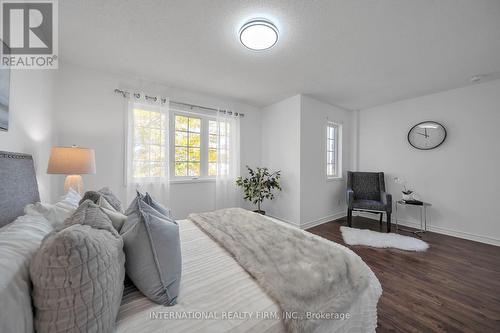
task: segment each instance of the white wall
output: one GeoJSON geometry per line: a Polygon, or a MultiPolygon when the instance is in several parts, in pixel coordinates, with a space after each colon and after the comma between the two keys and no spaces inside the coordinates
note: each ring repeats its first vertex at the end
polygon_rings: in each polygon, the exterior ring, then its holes
{"type": "MultiPolygon", "coordinates": [[[[429,211],[429,219],[430,230],[485,242],[500,245],[500,219],[495,209],[498,204],[500,181],[500,135],[498,129],[500,122],[500,80],[490,82],[367,109],[359,112],[359,168],[364,171],[385,171],[388,188],[396,200],[401,197],[400,187],[391,180],[395,176],[404,177],[424,201],[429,201],[433,205],[429,211]],[[444,145],[430,151],[419,151],[409,145],[406,138],[408,130],[415,124],[426,120],[434,120],[443,123],[449,133],[444,145]]],[[[419,221],[418,210],[408,210],[402,213],[402,219],[410,225],[419,221]]]]}
{"type": "Polygon", "coordinates": [[[268,167],[272,171],[281,170],[281,178],[282,192],[278,192],[274,201],[265,201],[263,207],[269,215],[298,226],[300,225],[300,120],[301,96],[297,95],[261,109],[261,117],[262,123],[262,166],[268,167]]]}
{"type": "Polygon", "coordinates": [[[351,169],[352,151],[351,147],[352,143],[351,135],[352,131],[352,112],[341,109],[306,96],[302,94],[301,103],[300,142],[301,147],[300,152],[300,213],[301,228],[306,228],[345,216],[346,212],[345,200],[346,172],[351,169]],[[326,128],[328,120],[342,124],[342,179],[327,180],[326,173],[326,128]]]}
{"type": "Polygon", "coordinates": [[[34,159],[40,195],[43,201],[50,201],[54,199],[51,194],[52,175],[47,175],[46,170],[51,147],[54,141],[53,124],[53,82],[54,70],[11,70],[10,88],[9,127],[8,132],[0,131],[0,150],[4,151],[17,152],[32,154],[34,159]]]}
{"type": "MultiPolygon", "coordinates": [[[[70,145],[74,144],[95,149],[97,171],[96,175],[84,175],[84,184],[88,190],[108,186],[124,200],[126,195],[123,183],[124,119],[125,114],[124,99],[113,92],[116,87],[135,91],[140,90],[150,93],[168,96],[173,100],[213,107],[219,107],[245,113],[245,117],[241,120],[241,158],[242,170],[246,164],[254,166],[260,164],[260,113],[257,108],[230,100],[150,83],[140,80],[92,70],[62,62],[57,77],[56,121],[58,132],[58,145],[70,145]]],[[[190,184],[172,184],[171,189],[171,207],[176,218],[185,218],[189,213],[213,210],[215,206],[215,182],[190,184]]],[[[63,176],[59,176],[59,185],[56,191],[62,192],[63,176]]]]}

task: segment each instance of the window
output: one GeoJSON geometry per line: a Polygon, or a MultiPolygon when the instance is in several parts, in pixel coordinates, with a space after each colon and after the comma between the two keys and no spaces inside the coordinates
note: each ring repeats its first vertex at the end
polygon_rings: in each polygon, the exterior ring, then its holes
{"type": "Polygon", "coordinates": [[[188,176],[193,177],[199,177],[201,174],[201,118],[181,115],[175,115],[175,170],[174,175],[177,177],[184,177],[188,176]]]}
{"type": "Polygon", "coordinates": [[[166,176],[165,172],[166,152],[167,152],[166,141],[167,136],[165,114],[161,113],[159,109],[154,107],[142,106],[138,104],[133,107],[132,114],[132,128],[133,132],[131,152],[132,156],[132,178],[157,178],[166,176]]]}
{"type": "Polygon", "coordinates": [[[173,165],[172,178],[182,179],[205,178],[212,178],[220,174],[227,174],[228,170],[229,142],[229,124],[221,122],[218,123],[215,118],[205,115],[180,112],[175,111],[173,114],[174,147],[172,151],[173,159],[173,165]]]}
{"type": "Polygon", "coordinates": [[[229,165],[228,166],[229,154],[229,124],[221,122],[218,129],[217,122],[214,120],[209,120],[209,145],[208,168],[208,176],[215,176],[218,174],[224,175],[228,173],[229,165]],[[220,167],[217,170],[217,164],[220,167]]]}
{"type": "Polygon", "coordinates": [[[340,178],[342,174],[341,171],[341,125],[333,122],[328,122],[326,132],[326,174],[328,178],[340,178]]]}

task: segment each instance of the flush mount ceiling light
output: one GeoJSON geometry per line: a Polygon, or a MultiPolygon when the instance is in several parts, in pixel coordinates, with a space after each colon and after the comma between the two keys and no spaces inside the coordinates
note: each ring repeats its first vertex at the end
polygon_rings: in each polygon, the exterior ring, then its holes
{"type": "Polygon", "coordinates": [[[253,19],[244,24],[241,28],[239,32],[240,38],[241,43],[246,47],[252,50],[260,51],[268,49],[272,47],[276,44],[278,40],[279,34],[277,27],[271,22],[265,19],[260,18],[258,19],[253,19]]]}

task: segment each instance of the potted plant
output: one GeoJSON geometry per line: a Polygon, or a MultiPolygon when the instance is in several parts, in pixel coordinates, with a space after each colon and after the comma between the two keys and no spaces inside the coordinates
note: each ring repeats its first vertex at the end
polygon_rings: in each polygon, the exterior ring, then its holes
{"type": "Polygon", "coordinates": [[[394,177],[394,182],[403,186],[402,195],[402,200],[406,201],[410,201],[413,200],[413,195],[412,197],[413,191],[406,187],[406,181],[403,179],[398,177],[394,177]]]}
{"type": "Polygon", "coordinates": [[[274,195],[273,191],[277,190],[281,191],[280,181],[280,175],[281,171],[270,173],[266,167],[262,168],[258,167],[254,170],[247,165],[246,168],[248,169],[249,177],[241,178],[243,177],[237,177],[236,184],[244,190],[244,199],[257,205],[257,210],[255,212],[265,215],[265,211],[261,211],[261,204],[265,199],[274,200],[274,195]]]}

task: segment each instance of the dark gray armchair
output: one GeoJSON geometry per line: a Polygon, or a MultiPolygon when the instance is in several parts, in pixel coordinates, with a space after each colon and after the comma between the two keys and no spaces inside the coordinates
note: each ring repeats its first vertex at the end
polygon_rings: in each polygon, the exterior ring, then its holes
{"type": "Polygon", "coordinates": [[[372,213],[380,213],[380,218],[379,222],[382,227],[382,221],[383,213],[386,213],[387,217],[387,232],[391,231],[392,195],[385,192],[384,172],[347,172],[347,197],[348,213],[347,218],[348,226],[352,227],[352,211],[362,211],[372,213]]]}

